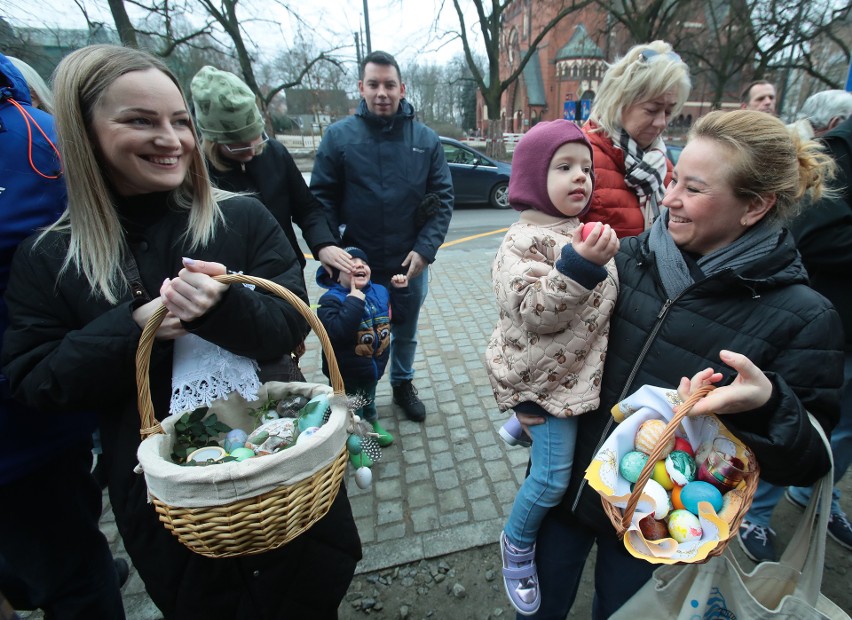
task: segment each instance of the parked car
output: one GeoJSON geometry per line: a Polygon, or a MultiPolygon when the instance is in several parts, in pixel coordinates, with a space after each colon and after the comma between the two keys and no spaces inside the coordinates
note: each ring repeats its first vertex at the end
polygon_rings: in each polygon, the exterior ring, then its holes
{"type": "Polygon", "coordinates": [[[489,204],[496,208],[505,209],[509,207],[508,194],[508,184],[511,172],[511,164],[492,159],[479,151],[451,138],[440,137],[453,180],[456,204],[489,204]]]}

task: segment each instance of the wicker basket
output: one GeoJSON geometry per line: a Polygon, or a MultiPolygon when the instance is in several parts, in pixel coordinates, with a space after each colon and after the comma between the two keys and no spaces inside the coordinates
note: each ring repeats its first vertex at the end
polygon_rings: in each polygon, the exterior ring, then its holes
{"type": "MultiPolygon", "coordinates": [[[[153,496],[152,501],[162,523],[190,550],[207,557],[231,557],[255,554],[281,547],[309,528],[327,513],[339,490],[347,462],[346,448],[343,444],[337,457],[320,470],[296,483],[247,499],[220,506],[201,508],[187,508],[171,506],[153,496]]],[[[344,395],[344,385],[328,335],[318,318],[301,299],[276,283],[259,278],[237,274],[230,274],[214,277],[218,282],[252,284],[275,294],[294,306],[307,321],[318,337],[327,358],[332,387],[335,395],[344,395]]],[[[150,356],[155,334],[167,311],[162,305],[153,315],[143,330],[137,351],[136,368],[142,439],[164,432],[154,414],[149,382],[150,356]]]]}
{"type": "MultiPolygon", "coordinates": [[[[704,386],[691,395],[678,409],[671,420],[666,426],[657,445],[651,453],[634,486],[626,506],[623,511],[602,497],[602,504],[605,512],[614,526],[619,540],[624,537],[632,521],[634,513],[645,485],[652,475],[655,464],[659,459],[664,447],[674,435],[681,422],[697,402],[713,390],[714,386],[704,386]]],[[[741,523],[751,504],[759,479],[759,467],[756,460],[753,460],[751,470],[744,479],[743,494],[743,501],[731,524],[728,538],[719,541],[718,545],[707,554],[707,559],[721,554],[729,542],[738,531],[741,523]]]]}

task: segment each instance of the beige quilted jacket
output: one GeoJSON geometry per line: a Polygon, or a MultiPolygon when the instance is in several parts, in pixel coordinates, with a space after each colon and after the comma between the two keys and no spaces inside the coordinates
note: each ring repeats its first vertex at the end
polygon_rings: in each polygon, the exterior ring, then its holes
{"type": "Polygon", "coordinates": [[[617,297],[618,281],[615,263],[611,259],[605,266],[608,276],[591,291],[553,267],[564,245],[571,243],[572,231],[580,224],[576,218],[557,219],[533,210],[525,210],[507,232],[492,266],[492,277],[499,313],[499,319],[486,349],[486,366],[498,406],[504,411],[523,401],[532,401],[559,418],[577,415],[597,409],[609,331],[609,321],[617,297]]]}

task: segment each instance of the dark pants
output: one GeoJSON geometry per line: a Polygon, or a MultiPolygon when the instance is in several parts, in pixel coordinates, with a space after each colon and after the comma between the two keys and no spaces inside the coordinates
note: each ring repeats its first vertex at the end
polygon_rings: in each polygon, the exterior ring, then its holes
{"type": "Polygon", "coordinates": [[[13,482],[0,486],[0,589],[15,609],[42,609],[48,619],[96,618],[108,620],[125,618],[116,571],[108,544],[98,525],[102,507],[102,492],[90,474],[92,459],[91,446],[81,443],[41,468],[13,482]]]}
{"type": "MultiPolygon", "coordinates": [[[[536,561],[541,593],[541,605],[538,612],[531,617],[539,620],[562,619],[566,618],[575,600],[584,567],[593,544],[597,543],[597,551],[594,582],[595,591],[591,616],[593,620],[604,620],[614,613],[640,588],[648,581],[656,567],[649,563],[629,555],[613,530],[612,535],[598,536],[594,531],[575,522],[568,523],[554,517],[554,512],[550,511],[540,527],[536,543],[536,561]]],[[[517,615],[518,620],[528,617],[517,615]]]]}

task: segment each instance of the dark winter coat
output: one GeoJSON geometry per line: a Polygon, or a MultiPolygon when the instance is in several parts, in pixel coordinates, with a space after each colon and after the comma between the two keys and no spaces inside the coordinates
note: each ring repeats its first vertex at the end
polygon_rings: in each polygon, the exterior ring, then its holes
{"type": "MultiPolygon", "coordinates": [[[[11,322],[4,345],[3,361],[14,396],[39,409],[90,407],[98,410],[111,503],[122,539],[153,600],[167,618],[277,618],[307,614],[322,601],[330,608],[345,593],[361,549],[348,502],[343,491],[331,513],[298,539],[274,552],[236,559],[208,559],[188,551],[160,523],[147,497],[144,477],[134,473],[140,423],[136,402],[135,355],[141,330],[131,317],[134,303],[128,291],[115,306],[92,295],[87,281],[72,268],[59,275],[69,239],[56,231],[35,247],[32,239],[23,244],[16,256],[7,296],[11,322]]],[[[155,296],[165,278],[178,274],[182,256],[223,263],[229,268],[272,280],[305,298],[300,265],[283,233],[265,208],[253,198],[235,196],[223,204],[225,219],[214,240],[202,249],[192,250],[183,236],[189,212],[167,207],[162,193],[124,201],[119,208],[131,248],[147,291],[155,296]]],[[[239,285],[231,285],[220,304],[202,318],[185,325],[188,330],[235,353],[260,360],[276,359],[302,340],[308,329],[304,320],[285,300],[239,285]]],[[[172,343],[157,341],[152,352],[150,377],[155,410],[159,419],[167,415],[171,375],[172,343]]]]}
{"type": "MultiPolygon", "coordinates": [[[[388,288],[372,282],[361,291],[366,295],[363,300],[349,294],[350,290],[331,280],[324,268],[319,267],[316,279],[318,285],[329,290],[320,298],[317,313],[329,336],[344,382],[376,382],[383,376],[390,353],[391,326],[404,323],[411,293],[408,288],[388,288]]],[[[327,360],[323,353],[323,372],[329,376],[327,360]]]]}
{"type": "Polygon", "coordinates": [[[407,272],[400,266],[411,250],[415,251],[431,264],[445,238],[452,214],[453,200],[452,182],[441,142],[433,130],[414,120],[414,109],[403,99],[396,115],[388,120],[370,113],[363,98],[355,114],[331,125],[326,131],[315,158],[310,187],[325,208],[333,230],[345,225],[341,245],[360,247],[369,257],[374,274],[392,275],[407,272]],[[419,229],[415,222],[417,209],[427,193],[436,194],[440,200],[440,209],[419,229]]]}
{"type": "Polygon", "coordinates": [[[852,353],[852,117],[820,138],[838,166],[837,176],[832,184],[838,190],[838,195],[826,197],[807,207],[791,226],[802,259],[810,277],[811,286],[832,301],[841,317],[845,334],[845,350],[852,353]]]}
{"type": "MultiPolygon", "coordinates": [[[[20,243],[38,229],[54,222],[65,208],[66,190],[58,154],[48,141],[57,142],[53,116],[33,107],[28,87],[21,73],[4,55],[0,54],[0,354],[2,354],[2,338],[7,325],[7,313],[4,299],[14,252],[20,243]]],[[[0,455],[0,484],[19,478],[44,465],[45,460],[65,451],[73,442],[88,442],[95,427],[94,415],[78,412],[75,419],[66,412],[49,411],[36,412],[11,399],[6,377],[0,372],[0,436],[8,440],[0,455]],[[35,442],[24,439],[33,436],[40,426],[48,426],[54,431],[35,442]]]]}
{"type": "Polygon", "coordinates": [[[772,484],[809,486],[829,469],[829,457],[822,441],[810,424],[805,410],[810,411],[826,430],[836,425],[843,372],[843,355],[836,337],[840,318],[827,300],[807,286],[807,278],[790,234],[785,231],[776,250],[740,271],[724,270],[692,285],[673,301],[667,299],[647,244],[648,233],[623,240],[616,260],[621,286],[612,321],[601,395],[601,407],[595,412],[580,416],[571,484],[557,511],[565,517],[571,511],[582,521],[604,533],[614,531],[603,511],[599,495],[582,481],[585,468],[615,425],[609,412],[613,405],[645,384],[676,388],[680,379],[711,366],[724,375],[721,386],[735,379],[733,371],[718,360],[722,348],[747,355],[773,382],[773,395],[766,406],[754,411],[721,416],[722,421],[754,451],[761,468],[761,477],[772,484]]]}
{"type": "Polygon", "coordinates": [[[236,168],[225,171],[218,170],[213,166],[208,166],[212,180],[220,188],[234,192],[252,192],[263,203],[276,219],[287,237],[302,267],[307,263],[297,240],[293,222],[298,225],[308,246],[315,258],[320,248],[337,244],[336,233],[330,228],[322,206],[310,191],[292,156],[282,144],[275,140],[270,140],[266,145],[263,152],[244,165],[244,169],[234,161],[236,168]]]}

